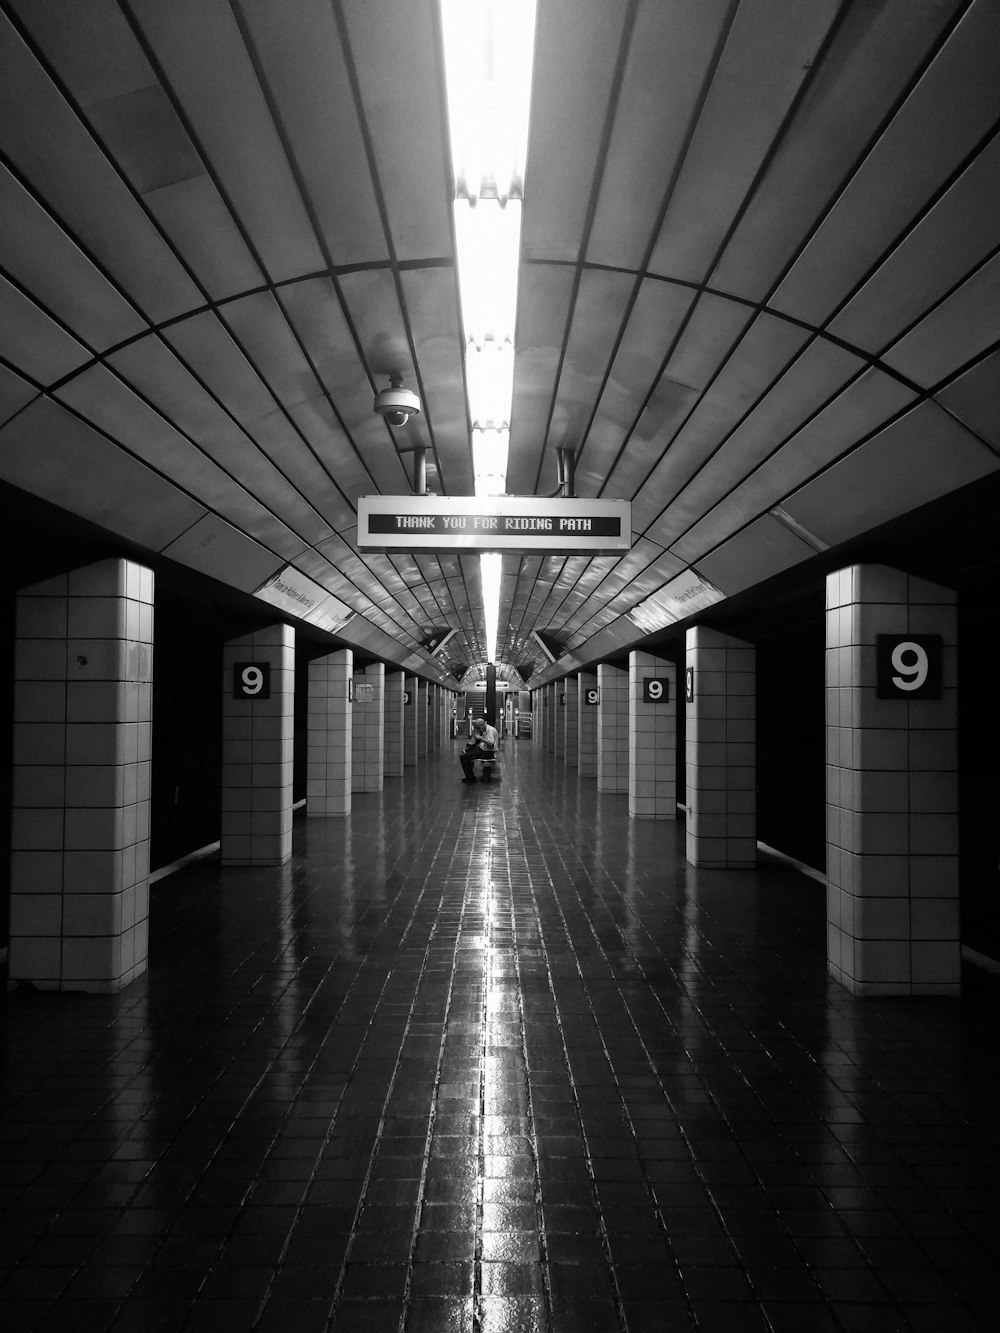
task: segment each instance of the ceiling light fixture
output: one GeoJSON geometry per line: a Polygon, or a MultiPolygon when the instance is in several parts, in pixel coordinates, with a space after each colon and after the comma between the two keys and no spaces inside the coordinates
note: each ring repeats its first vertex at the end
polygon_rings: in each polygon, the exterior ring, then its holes
{"type": "Polygon", "coordinates": [[[500,588],[502,573],[502,557],[498,554],[490,553],[480,555],[480,567],[486,635],[486,660],[495,664],[497,655],[497,631],[499,616],[500,588]]]}
{"type": "MultiPolygon", "coordinates": [[[[536,0],[440,0],[446,85],[455,190],[454,217],[458,282],[465,343],[466,378],[476,496],[505,494],[513,388],[514,346],[522,210],[534,42],[536,0]]],[[[502,561],[498,553],[480,556],[488,662],[496,662],[502,561]]]]}

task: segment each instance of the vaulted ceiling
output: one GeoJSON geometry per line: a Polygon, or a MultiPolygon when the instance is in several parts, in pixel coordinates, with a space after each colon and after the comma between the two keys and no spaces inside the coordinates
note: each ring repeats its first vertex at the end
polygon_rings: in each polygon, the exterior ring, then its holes
{"type": "MultiPolygon", "coordinates": [[[[530,632],[540,629],[565,646],[564,665],[591,661],[642,640],[649,626],[634,608],[677,578],[703,581],[727,599],[1000,469],[1000,139],[1000,0],[540,0],[526,178],[508,491],[544,495],[556,486],[556,449],[576,453],[576,493],[632,501],[633,547],[625,556],[505,556],[498,655],[508,676],[520,665],[550,674],[530,632]]],[[[355,541],[358,496],[410,492],[413,444],[426,445],[430,489],[451,496],[473,494],[454,247],[439,21],[433,0],[0,0],[0,479],[152,553],[248,594],[283,571],[310,580],[351,616],[341,640],[431,675],[482,663],[485,649],[478,561],[470,555],[361,555],[355,541]],[[371,408],[392,372],[421,395],[423,415],[394,432],[371,408]],[[438,663],[420,645],[441,627],[458,628],[438,663]]]]}

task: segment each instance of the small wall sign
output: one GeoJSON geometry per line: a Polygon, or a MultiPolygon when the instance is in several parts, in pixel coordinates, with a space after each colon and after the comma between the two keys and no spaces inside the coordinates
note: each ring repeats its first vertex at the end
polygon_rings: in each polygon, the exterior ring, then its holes
{"type": "Polygon", "coordinates": [[[560,693],[558,701],[559,702],[559,706],[564,707],[566,706],[566,700],[567,698],[566,693],[560,693]]]}
{"type": "Polygon", "coordinates": [[[239,662],[233,664],[233,698],[248,700],[270,698],[270,663],[239,662]]]}
{"type": "Polygon", "coordinates": [[[643,678],[643,701],[657,703],[669,701],[669,679],[656,677],[650,678],[643,678]]]}
{"type": "Polygon", "coordinates": [[[685,670],[685,696],[686,702],[690,703],[694,701],[695,693],[695,686],[694,682],[695,676],[695,668],[692,666],[687,666],[685,670]]]}
{"type": "Polygon", "coordinates": [[[403,702],[404,706],[412,705],[413,699],[412,692],[408,690],[403,690],[403,702]]]}
{"type": "Polygon", "coordinates": [[[942,671],[943,641],[940,635],[891,635],[879,634],[876,641],[876,697],[903,699],[940,699],[942,695],[942,671]]]}
{"type": "Polygon", "coordinates": [[[355,687],[354,696],[356,702],[371,702],[374,697],[374,685],[371,683],[363,683],[359,682],[355,687]]]}
{"type": "Polygon", "coordinates": [[[584,701],[586,705],[591,706],[599,705],[600,699],[600,692],[599,688],[593,687],[585,689],[584,696],[584,701]]]}

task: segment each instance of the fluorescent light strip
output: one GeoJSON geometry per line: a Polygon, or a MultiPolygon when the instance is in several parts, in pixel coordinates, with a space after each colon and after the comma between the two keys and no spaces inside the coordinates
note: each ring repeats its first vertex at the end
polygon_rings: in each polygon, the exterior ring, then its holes
{"type": "Polygon", "coordinates": [[[470,414],[474,430],[509,429],[512,400],[514,361],[513,344],[509,341],[500,343],[490,340],[479,346],[470,343],[466,349],[466,374],[470,414]]]}
{"type": "MultiPolygon", "coordinates": [[[[466,348],[466,371],[476,496],[505,493],[513,383],[514,345],[523,192],[534,45],[536,0],[440,0],[448,107],[455,189],[454,214],[459,289],[466,348]]],[[[502,560],[499,554],[480,556],[488,661],[495,662],[502,560]]]]}
{"type": "Polygon", "coordinates": [[[453,204],[459,286],[465,341],[478,346],[490,339],[499,344],[514,340],[521,228],[521,202],[510,199],[505,206],[494,200],[481,200],[475,205],[458,198],[453,204]]]}
{"type": "Polygon", "coordinates": [[[502,572],[502,558],[500,554],[490,553],[480,555],[480,566],[485,624],[487,661],[496,663],[497,631],[499,619],[500,587],[502,572]]]}
{"type": "Polygon", "coordinates": [[[488,196],[501,199],[522,193],[526,152],[535,23],[535,0],[440,0],[453,168],[457,196],[471,199],[488,196]]]}

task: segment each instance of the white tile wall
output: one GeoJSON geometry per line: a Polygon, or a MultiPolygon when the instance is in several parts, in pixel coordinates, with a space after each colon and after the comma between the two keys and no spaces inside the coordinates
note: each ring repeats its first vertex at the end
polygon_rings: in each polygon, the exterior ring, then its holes
{"type": "Polygon", "coordinates": [[[385,674],[383,768],[385,777],[402,777],[404,764],[404,675],[402,671],[390,671],[385,674]]]}
{"type": "Polygon", "coordinates": [[[578,678],[574,675],[565,679],[562,683],[562,688],[566,697],[565,716],[564,757],[566,767],[576,769],[578,764],[580,699],[578,678]]]}
{"type": "Polygon", "coordinates": [[[828,962],[830,973],[856,994],[959,994],[961,965],[958,900],[956,610],[954,592],[883,565],[854,565],[827,578],[826,700],[827,704],[828,962]],[[876,636],[881,633],[941,634],[944,646],[943,697],[939,701],[876,698],[876,636]]]}
{"type": "Polygon", "coordinates": [[[598,684],[600,696],[597,743],[597,785],[599,791],[611,793],[627,793],[629,789],[629,676],[626,670],[601,662],[598,666],[598,684]]]}
{"type": "Polygon", "coordinates": [[[350,700],[350,689],[353,677],[353,650],[342,649],[309,661],[308,666],[307,740],[307,791],[306,812],[308,817],[332,817],[349,815],[351,811],[352,775],[352,704],[350,700]]]}
{"type": "Polygon", "coordinates": [[[418,682],[416,677],[406,677],[404,687],[410,701],[404,708],[404,766],[408,767],[416,765],[418,761],[418,727],[417,723],[418,715],[418,682]]]}
{"type": "Polygon", "coordinates": [[[291,856],[293,792],[294,712],[294,631],[290,626],[275,624],[226,642],[223,651],[223,706],[221,858],[224,865],[280,865],[291,856]],[[234,698],[233,664],[240,661],[270,663],[270,698],[234,698]]]}
{"type": "Polygon", "coordinates": [[[385,682],[384,663],[369,665],[363,672],[354,672],[354,696],[352,724],[352,791],[357,792],[375,792],[383,790],[384,710],[384,694],[385,682]],[[359,697],[358,685],[371,685],[372,699],[367,701],[359,697]]]}
{"type": "Polygon", "coordinates": [[[577,760],[578,772],[581,777],[597,778],[597,736],[598,708],[584,703],[586,690],[598,688],[597,673],[581,672],[577,676],[578,687],[577,691],[578,705],[577,732],[577,760]]]}
{"type": "Polygon", "coordinates": [[[116,992],[147,969],[153,641],[153,572],[131,561],[112,558],[27,588],[18,597],[15,666],[9,977],[14,981],[29,981],[40,988],[116,992]]]}
{"type": "Polygon", "coordinates": [[[566,679],[555,683],[554,687],[553,704],[554,729],[553,744],[553,754],[559,760],[565,759],[569,712],[568,708],[569,702],[566,679]]]}
{"type": "Polygon", "coordinates": [[[628,784],[630,817],[640,819],[676,819],[677,675],[675,665],[648,653],[635,650],[629,654],[628,692],[628,739],[629,751],[628,784]],[[669,687],[666,701],[654,702],[645,700],[643,682],[646,677],[666,678],[669,687]]]}
{"type": "Polygon", "coordinates": [[[426,680],[418,679],[416,685],[417,692],[415,701],[417,730],[416,737],[416,750],[418,763],[426,762],[430,747],[430,701],[429,684],[426,680]]]}
{"type": "Polygon", "coordinates": [[[745,869],[756,865],[756,685],[755,648],[746,642],[702,625],[687,631],[685,666],[694,671],[694,699],[686,705],[686,858],[694,865],[745,869]]]}

